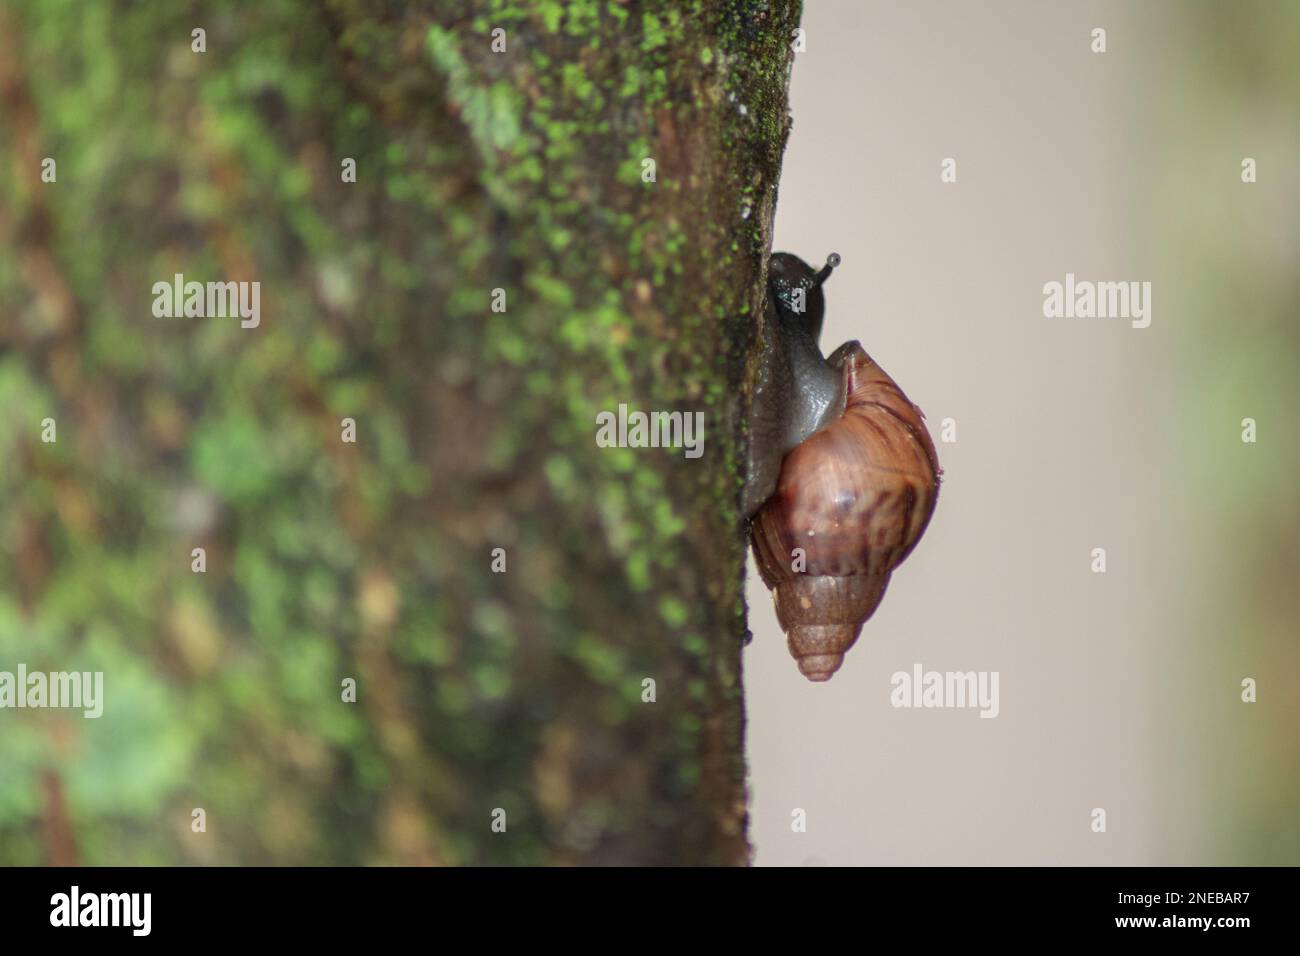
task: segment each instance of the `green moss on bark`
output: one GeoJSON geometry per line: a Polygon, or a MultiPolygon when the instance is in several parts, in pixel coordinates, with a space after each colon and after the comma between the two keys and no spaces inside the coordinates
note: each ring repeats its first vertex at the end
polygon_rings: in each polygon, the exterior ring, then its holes
{"type": "Polygon", "coordinates": [[[786,90],[798,3],[447,3],[413,14],[387,4],[334,0],[322,19],[295,0],[274,0],[236,11],[136,5],[108,16],[56,1],[6,15],[16,53],[3,83],[4,189],[0,294],[15,323],[1,335],[0,384],[29,381],[28,427],[3,433],[3,530],[22,547],[4,559],[0,630],[39,629],[55,657],[94,652],[157,693],[107,759],[126,764],[153,747],[152,797],[96,802],[92,767],[39,745],[55,730],[38,722],[22,730],[32,747],[0,789],[0,844],[16,862],[36,862],[34,844],[2,838],[31,826],[41,774],[67,780],[83,857],[97,863],[129,828],[143,860],[239,862],[735,863],[747,860],[740,663],[744,541],[737,512],[746,382],[787,121],[786,90]],[[263,327],[247,331],[213,320],[153,320],[148,289],[171,274],[263,282],[263,327]],[[705,455],[596,447],[596,414],[619,407],[705,412],[705,455]],[[219,850],[197,850],[182,826],[156,827],[201,805],[224,827],[219,850]],[[35,183],[33,157],[59,156],[58,186],[35,183]],[[59,418],[60,444],[42,448],[34,429],[45,412],[59,418]],[[210,548],[209,572],[196,583],[187,556],[196,540],[210,548]],[[358,705],[339,703],[338,682],[358,678],[358,705]],[[357,445],[338,442],[342,416],[358,421],[357,445]],[[208,30],[206,55],[189,52],[192,26],[208,30]],[[340,183],[341,158],[357,160],[357,183],[340,183]],[[508,572],[491,573],[495,547],[507,549],[508,572]],[[495,807],[507,810],[507,834],[489,828],[495,807]],[[657,702],[642,703],[642,679],[655,679],[657,702]],[[506,30],[507,52],[492,52],[492,29],[506,30]],[[492,289],[505,289],[507,311],[491,311],[492,289]]]}

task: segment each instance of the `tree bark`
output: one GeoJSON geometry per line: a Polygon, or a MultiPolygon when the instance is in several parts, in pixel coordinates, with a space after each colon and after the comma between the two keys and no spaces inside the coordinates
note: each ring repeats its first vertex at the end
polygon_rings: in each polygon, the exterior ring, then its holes
{"type": "MultiPolygon", "coordinates": [[[[0,392],[14,412],[0,439],[4,499],[0,663],[105,671],[105,716],[76,725],[82,743],[31,749],[2,787],[16,793],[57,772],[86,862],[743,864],[748,858],[741,671],[745,537],[739,512],[748,380],[761,319],[776,186],[788,127],[787,88],[799,2],[463,2],[408,5],[356,0],[280,0],[227,10],[207,4],[33,5],[2,15],[0,62],[0,260],[0,392]],[[260,325],[220,317],[156,318],[152,286],[181,272],[187,281],[260,281],[260,325]],[[597,447],[597,414],[628,410],[704,412],[703,455],[688,459],[682,449],[597,447]],[[57,160],[57,181],[41,182],[42,158],[57,160]],[[207,833],[189,827],[194,807],[206,809],[207,833]],[[41,442],[44,418],[57,421],[57,443],[41,442]],[[142,781],[105,783],[106,766],[142,781]]],[[[28,825],[22,799],[0,803],[0,862],[33,862],[3,837],[28,825]]],[[[37,741],[69,733],[33,719],[11,731],[37,741]]]]}

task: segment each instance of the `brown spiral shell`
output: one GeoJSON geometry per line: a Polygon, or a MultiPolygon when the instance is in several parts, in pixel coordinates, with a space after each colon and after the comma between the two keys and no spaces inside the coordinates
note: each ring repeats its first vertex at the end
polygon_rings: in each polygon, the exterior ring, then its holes
{"type": "Polygon", "coordinates": [[[843,345],[828,360],[845,374],[847,402],[842,416],[798,445],[783,461],[776,491],[757,514],[752,526],[752,542],[761,576],[773,595],[778,618],[800,671],[811,681],[827,681],[843,662],[843,658],[882,599],[893,570],[908,556],[927,526],[936,504],[941,469],[921,412],[855,341],[843,345]],[[795,548],[805,551],[803,571],[795,571],[795,548]]]}

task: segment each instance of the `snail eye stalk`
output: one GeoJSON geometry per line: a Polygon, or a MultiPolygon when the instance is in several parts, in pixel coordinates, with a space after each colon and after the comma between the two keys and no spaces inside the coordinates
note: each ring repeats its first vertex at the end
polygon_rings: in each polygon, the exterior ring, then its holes
{"type": "Polygon", "coordinates": [[[831,274],[834,269],[839,266],[842,260],[839,254],[832,252],[827,258],[825,265],[821,270],[814,275],[813,279],[816,286],[821,286],[831,274]]]}

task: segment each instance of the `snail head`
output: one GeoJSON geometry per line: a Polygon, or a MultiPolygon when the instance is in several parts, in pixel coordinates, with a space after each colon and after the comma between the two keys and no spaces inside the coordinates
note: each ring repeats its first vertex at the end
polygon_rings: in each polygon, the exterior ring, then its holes
{"type": "Polygon", "coordinates": [[[799,257],[788,253],[775,253],[770,257],[768,271],[769,294],[782,320],[802,328],[816,342],[819,338],[824,318],[825,302],[822,285],[842,259],[837,253],[831,253],[822,269],[816,271],[799,257]]]}

